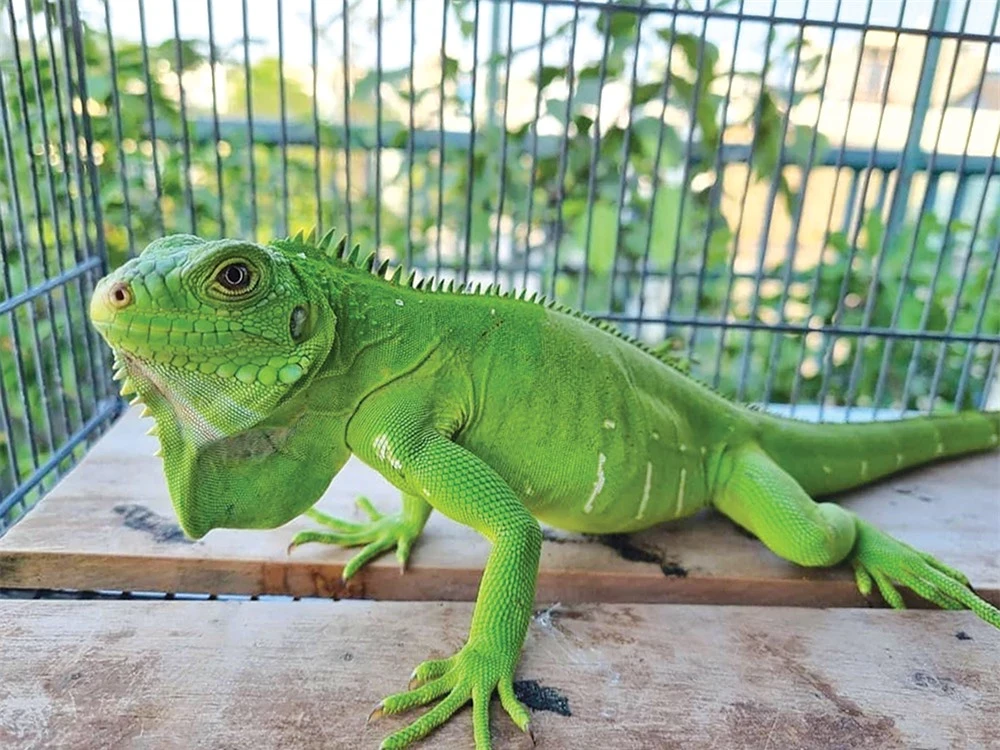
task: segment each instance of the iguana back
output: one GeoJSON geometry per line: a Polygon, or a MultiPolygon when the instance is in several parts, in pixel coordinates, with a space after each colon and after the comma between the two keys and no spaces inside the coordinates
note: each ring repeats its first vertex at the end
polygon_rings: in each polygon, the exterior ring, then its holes
{"type": "Polygon", "coordinates": [[[709,504],[721,454],[751,443],[758,445],[811,495],[820,496],[855,487],[918,464],[995,447],[1000,414],[975,412],[865,424],[817,424],[781,418],[735,404],[655,355],[648,347],[571,309],[501,294],[397,288],[374,276],[361,279],[367,307],[413,318],[415,332],[433,332],[435,350],[411,377],[426,378],[440,409],[450,415],[443,428],[454,440],[488,462],[507,482],[537,518],[552,525],[579,532],[614,533],[634,530],[689,515],[709,504]]]}

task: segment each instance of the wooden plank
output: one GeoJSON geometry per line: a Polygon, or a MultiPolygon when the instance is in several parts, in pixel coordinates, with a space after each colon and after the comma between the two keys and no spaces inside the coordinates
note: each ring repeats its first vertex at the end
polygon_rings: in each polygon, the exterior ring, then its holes
{"type": "MultiPolygon", "coordinates": [[[[862,748],[997,747],[1000,740],[1000,634],[968,613],[651,605],[581,605],[538,613],[532,625],[517,680],[536,696],[533,724],[539,748],[600,747],[631,748],[862,748]]],[[[405,717],[388,717],[365,727],[367,713],[384,695],[404,688],[411,667],[428,656],[443,656],[461,645],[472,606],[466,603],[312,602],[123,602],[11,601],[0,609],[4,645],[0,661],[0,746],[7,748],[115,748],[376,747],[382,736],[404,725],[405,717]]],[[[426,742],[427,747],[471,747],[471,720],[468,708],[426,742]]],[[[496,748],[529,748],[531,744],[493,702],[492,721],[496,748]]]]}
{"type": "MultiPolygon", "coordinates": [[[[475,595],[489,546],[479,535],[435,513],[413,553],[410,569],[402,577],[391,553],[369,566],[346,586],[340,579],[343,565],[353,552],[323,545],[305,545],[288,555],[285,548],[295,532],[312,524],[300,518],[280,529],[268,531],[215,530],[196,543],[185,542],[175,522],[158,459],[152,457],[156,442],[143,434],[150,422],[127,414],[58,487],[0,541],[0,587],[101,589],[411,599],[471,600],[475,595]]],[[[856,591],[849,570],[805,570],[782,561],[720,516],[708,514],[631,536],[599,541],[547,534],[539,578],[540,601],[678,602],[861,606],[865,601],[856,591]]],[[[982,595],[1000,604],[1000,467],[996,455],[984,455],[913,472],[845,497],[844,504],[894,535],[966,572],[982,595]]],[[[352,459],[319,506],[342,517],[360,518],[352,503],[362,492],[387,511],[398,507],[398,493],[375,473],[352,459]]]]}

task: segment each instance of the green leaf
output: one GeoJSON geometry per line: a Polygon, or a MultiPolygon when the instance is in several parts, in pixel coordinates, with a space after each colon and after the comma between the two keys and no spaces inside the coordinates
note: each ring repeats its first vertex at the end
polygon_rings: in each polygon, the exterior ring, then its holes
{"type": "Polygon", "coordinates": [[[711,267],[716,266],[726,261],[729,254],[729,244],[733,236],[733,232],[725,221],[724,217],[719,216],[715,224],[709,241],[708,264],[711,267]]]}
{"type": "Polygon", "coordinates": [[[659,117],[643,117],[632,123],[633,142],[650,161],[650,169],[656,156],[656,149],[659,141],[661,126],[663,129],[663,137],[661,161],[661,167],[677,166],[681,161],[684,146],[674,127],[661,121],[659,117]]]}
{"type": "Polygon", "coordinates": [[[572,119],[577,133],[585,135],[589,134],[590,130],[594,123],[593,119],[585,115],[577,114],[572,119]]]}
{"type": "Polygon", "coordinates": [[[601,89],[599,80],[591,79],[580,80],[574,94],[574,102],[577,106],[584,105],[595,105],[599,102],[601,95],[601,89]]]}
{"type": "Polygon", "coordinates": [[[870,211],[867,216],[864,225],[864,241],[860,249],[866,257],[873,258],[881,246],[884,235],[885,226],[880,213],[876,211],[870,211]]]}
{"type": "MultiPolygon", "coordinates": [[[[671,52],[675,49],[680,49],[687,64],[691,70],[697,70],[698,56],[698,51],[701,45],[701,38],[693,34],[682,32],[673,32],[669,29],[664,28],[657,31],[657,35],[665,41],[671,43],[671,52]]],[[[712,45],[708,45],[714,50],[716,59],[718,58],[718,50],[712,45]]]]}
{"type": "Polygon", "coordinates": [[[550,115],[557,119],[561,123],[565,124],[566,120],[566,100],[562,99],[547,99],[545,103],[545,111],[550,115]]]}
{"type": "Polygon", "coordinates": [[[533,75],[532,78],[540,88],[544,89],[551,83],[558,78],[565,78],[567,71],[565,67],[561,66],[543,66],[540,75],[533,75]]]}
{"type": "Polygon", "coordinates": [[[663,88],[662,82],[649,82],[651,83],[639,84],[636,86],[632,101],[632,106],[639,106],[660,98],[660,94],[663,88]]]}
{"type": "Polygon", "coordinates": [[[87,84],[88,96],[93,99],[102,102],[109,102],[111,98],[112,84],[110,77],[106,75],[93,76],[93,75],[86,76],[87,84]]]}
{"type": "MultiPolygon", "coordinates": [[[[605,274],[610,271],[613,260],[616,242],[617,218],[617,207],[615,203],[605,200],[599,200],[594,203],[592,210],[591,236],[589,246],[588,267],[594,274],[605,274]]],[[[586,247],[586,234],[587,216],[584,211],[576,219],[574,223],[574,231],[577,244],[581,247],[586,247]]]]}
{"type": "Polygon", "coordinates": [[[653,218],[650,257],[662,263],[671,263],[675,253],[675,242],[681,195],[681,191],[678,187],[669,185],[661,185],[657,192],[653,206],[653,218]]]}
{"type": "Polygon", "coordinates": [[[702,94],[696,113],[696,120],[701,130],[704,150],[704,158],[707,159],[712,156],[717,149],[720,136],[720,127],[717,121],[717,111],[722,101],[722,97],[708,92],[702,94]]]}
{"type": "Polygon", "coordinates": [[[597,30],[603,33],[608,30],[608,25],[610,21],[610,34],[614,39],[629,38],[633,36],[638,23],[638,14],[633,10],[610,10],[604,12],[599,16],[597,24],[597,30]]]}
{"type": "Polygon", "coordinates": [[[383,141],[391,148],[401,149],[406,147],[408,140],[409,133],[408,129],[399,123],[393,122],[383,122],[383,141]]]}
{"type": "Polygon", "coordinates": [[[842,254],[846,255],[849,251],[849,244],[845,232],[841,231],[836,231],[829,234],[827,241],[827,245],[842,254]]]}
{"type": "Polygon", "coordinates": [[[761,93],[758,103],[760,110],[759,124],[754,136],[754,161],[753,166],[755,174],[761,179],[768,179],[777,167],[782,137],[782,118],[771,93],[766,90],[761,93]]]}
{"type": "Polygon", "coordinates": [[[360,100],[367,100],[372,98],[376,93],[376,89],[377,81],[375,71],[368,71],[364,76],[355,83],[353,97],[360,100]]]}

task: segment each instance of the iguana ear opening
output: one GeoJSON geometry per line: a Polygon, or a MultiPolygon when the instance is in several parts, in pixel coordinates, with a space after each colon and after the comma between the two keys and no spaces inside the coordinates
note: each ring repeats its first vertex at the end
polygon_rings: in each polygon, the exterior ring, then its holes
{"type": "Polygon", "coordinates": [[[293,342],[298,343],[308,337],[311,328],[309,311],[305,305],[299,305],[292,309],[289,325],[289,333],[293,342]]]}

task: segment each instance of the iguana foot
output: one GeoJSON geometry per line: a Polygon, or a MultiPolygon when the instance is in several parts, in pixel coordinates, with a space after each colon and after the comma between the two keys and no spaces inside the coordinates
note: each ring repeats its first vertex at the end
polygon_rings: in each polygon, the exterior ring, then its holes
{"type": "Polygon", "coordinates": [[[968,609],[994,627],[1000,628],[1000,610],[976,595],[969,586],[966,576],[942,563],[932,556],[914,549],[858,518],[856,542],[850,559],[854,569],[858,587],[863,595],[869,596],[874,581],[883,598],[892,608],[901,609],[906,607],[894,584],[904,585],[923,598],[945,609],[968,609]]]}
{"type": "Polygon", "coordinates": [[[386,737],[380,746],[381,750],[404,748],[439,727],[471,699],[473,706],[473,725],[476,750],[490,749],[489,708],[494,691],[499,693],[502,706],[519,728],[530,735],[530,714],[526,708],[515,696],[513,684],[514,659],[495,654],[495,649],[469,642],[449,659],[426,661],[417,666],[411,675],[410,690],[389,696],[382,700],[369,717],[369,721],[388,715],[401,713],[426,704],[444,696],[438,704],[407,727],[386,737]]]}
{"type": "Polygon", "coordinates": [[[307,510],[304,515],[335,531],[331,532],[315,531],[303,531],[296,534],[288,548],[288,552],[304,543],[317,542],[347,547],[366,546],[345,565],[342,576],[345,581],[350,578],[367,563],[383,553],[395,547],[400,570],[404,571],[414,541],[421,533],[425,520],[408,517],[403,513],[384,515],[377,510],[366,497],[361,496],[356,499],[356,506],[370,518],[370,523],[355,523],[342,520],[313,509],[307,510]]]}

